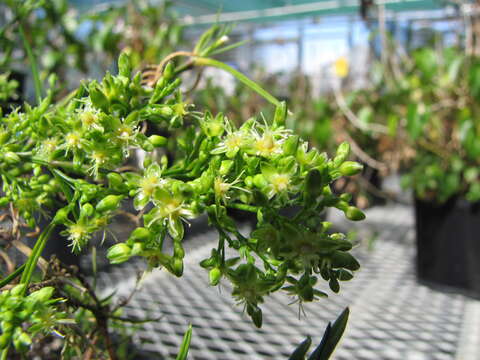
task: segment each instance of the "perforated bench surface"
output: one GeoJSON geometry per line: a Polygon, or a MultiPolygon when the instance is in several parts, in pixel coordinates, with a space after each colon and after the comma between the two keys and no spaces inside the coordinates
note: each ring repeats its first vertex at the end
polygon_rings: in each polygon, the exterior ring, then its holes
{"type": "MultiPolygon", "coordinates": [[[[340,294],[303,306],[307,315],[299,317],[298,304],[287,305],[293,300],[282,294],[275,294],[262,305],[264,323],[262,329],[256,329],[230,295],[231,289],[224,283],[220,290],[208,286],[208,273],[198,266],[198,262],[209,254],[218,241],[215,232],[209,231],[197,235],[186,243],[187,253],[184,276],[178,279],[162,271],[155,271],[146,277],[141,288],[125,309],[126,316],[139,317],[162,318],[157,321],[144,324],[135,335],[135,340],[143,350],[150,352],[144,358],[174,359],[189,322],[194,325],[189,359],[197,360],[232,359],[287,359],[293,348],[309,334],[317,345],[329,320],[334,320],[347,305],[351,311],[349,324],[343,339],[333,357],[338,360],[445,360],[449,359],[468,360],[478,359],[480,355],[480,302],[458,294],[432,289],[417,283],[414,268],[414,245],[413,214],[410,208],[398,205],[373,208],[367,212],[367,220],[354,226],[360,239],[376,236],[371,250],[362,244],[355,250],[363,267],[351,282],[343,283],[340,294]]],[[[105,289],[119,287],[118,296],[125,296],[134,284],[137,271],[143,267],[138,261],[124,266],[115,267],[101,274],[100,281],[105,289]]],[[[345,221],[337,214],[330,214],[336,223],[345,221]]]]}

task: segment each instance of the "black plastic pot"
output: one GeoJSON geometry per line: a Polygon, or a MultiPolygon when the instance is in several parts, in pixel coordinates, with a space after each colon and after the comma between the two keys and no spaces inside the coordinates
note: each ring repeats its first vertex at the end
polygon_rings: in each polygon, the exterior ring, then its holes
{"type": "Polygon", "coordinates": [[[416,262],[418,279],[429,284],[450,286],[464,291],[476,297],[480,297],[480,203],[473,204],[463,199],[453,198],[443,204],[436,204],[415,199],[415,206],[417,257],[416,262]]]}

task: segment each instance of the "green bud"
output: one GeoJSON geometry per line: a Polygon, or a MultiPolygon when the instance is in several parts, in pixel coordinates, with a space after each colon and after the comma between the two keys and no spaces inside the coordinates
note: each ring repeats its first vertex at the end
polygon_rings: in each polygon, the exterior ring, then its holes
{"type": "Polygon", "coordinates": [[[93,206],[89,203],[86,203],[82,206],[81,211],[81,215],[89,217],[93,215],[94,211],[95,211],[93,206]]]}
{"type": "Polygon", "coordinates": [[[247,307],[247,312],[248,314],[251,318],[257,328],[261,328],[262,324],[262,313],[261,309],[257,306],[248,304],[247,307]]]}
{"type": "Polygon", "coordinates": [[[180,258],[174,258],[173,261],[171,268],[174,275],[178,277],[181,277],[183,273],[184,263],[183,265],[183,260],[180,258]]]}
{"type": "Polygon", "coordinates": [[[166,137],[158,135],[153,135],[149,137],[148,138],[149,142],[155,147],[161,147],[166,146],[168,141],[166,137]]]}
{"type": "Polygon", "coordinates": [[[21,160],[19,156],[16,153],[12,152],[6,152],[4,155],[4,160],[9,164],[17,164],[21,162],[21,160]]]}
{"type": "Polygon", "coordinates": [[[353,206],[349,206],[345,212],[346,217],[350,220],[355,221],[359,221],[365,219],[365,214],[359,209],[353,206]]]}
{"type": "Polygon", "coordinates": [[[45,287],[30,294],[28,297],[29,298],[43,303],[51,299],[52,296],[55,289],[54,288],[49,286],[50,287],[45,287]]]}
{"type": "Polygon", "coordinates": [[[92,83],[92,84],[89,88],[89,93],[92,103],[95,107],[105,111],[108,110],[109,105],[109,101],[105,94],[92,83]]]}
{"type": "Polygon", "coordinates": [[[122,201],[123,197],[122,195],[108,195],[99,202],[96,206],[96,210],[99,212],[103,212],[112,211],[116,210],[119,206],[121,201],[122,201]]]}
{"type": "Polygon", "coordinates": [[[27,333],[23,332],[21,332],[17,339],[18,339],[19,342],[26,346],[29,346],[32,342],[31,338],[30,337],[27,333]]]}
{"type": "Polygon", "coordinates": [[[66,206],[66,207],[59,209],[56,213],[52,221],[52,223],[57,224],[62,224],[66,222],[68,218],[68,216],[71,210],[71,208],[70,206],[66,206]]]}
{"type": "Polygon", "coordinates": [[[350,151],[350,146],[348,142],[342,142],[337,149],[336,155],[334,159],[333,160],[334,166],[337,167],[344,162],[349,155],[350,151]]]}
{"type": "Polygon", "coordinates": [[[273,123],[278,126],[282,126],[285,125],[286,118],[287,114],[287,108],[286,103],[287,102],[283,101],[276,107],[275,111],[273,123]]]}
{"type": "Polygon", "coordinates": [[[43,184],[48,183],[50,179],[50,176],[46,174],[45,174],[38,176],[37,180],[39,182],[37,183],[43,184]]]}
{"type": "Polygon", "coordinates": [[[349,270],[354,271],[358,270],[360,268],[360,264],[358,262],[349,252],[339,251],[335,251],[332,256],[331,259],[333,269],[334,268],[344,268],[349,270]]]}
{"type": "Polygon", "coordinates": [[[42,172],[42,170],[41,166],[37,165],[36,164],[33,170],[33,174],[36,176],[40,176],[42,172]]]}
{"type": "Polygon", "coordinates": [[[265,187],[268,186],[268,183],[264,176],[262,174],[258,174],[254,176],[253,180],[253,184],[258,188],[260,188],[260,189],[265,187]]]}
{"type": "Polygon", "coordinates": [[[132,67],[129,54],[127,54],[124,50],[120,55],[118,61],[119,75],[129,78],[131,77],[132,67]]]}
{"type": "Polygon", "coordinates": [[[146,168],[148,168],[153,162],[153,158],[150,156],[146,156],[144,159],[143,163],[143,167],[146,168]]]}
{"type": "Polygon", "coordinates": [[[216,267],[209,271],[209,282],[211,286],[217,286],[222,276],[222,273],[220,269],[216,267]]]}
{"type": "Polygon", "coordinates": [[[9,202],[10,202],[8,197],[0,197],[0,207],[3,207],[9,204],[9,202]]]}
{"type": "Polygon", "coordinates": [[[312,287],[308,285],[307,285],[300,290],[299,295],[303,301],[310,302],[314,300],[314,292],[312,287]]]}
{"type": "Polygon", "coordinates": [[[107,253],[107,257],[112,264],[117,264],[122,263],[128,260],[131,256],[131,252],[132,252],[130,247],[124,243],[118,243],[109,248],[108,252],[107,253]]]}
{"type": "Polygon", "coordinates": [[[294,156],[297,152],[300,137],[297,135],[291,135],[293,136],[289,136],[287,140],[283,143],[283,151],[286,156],[290,156],[288,155],[294,156]]]}
{"type": "Polygon", "coordinates": [[[6,143],[9,139],[10,137],[10,133],[6,131],[0,131],[0,145],[2,145],[6,143]]]}
{"type": "Polygon", "coordinates": [[[345,161],[340,165],[339,170],[343,176],[352,176],[360,173],[363,169],[363,165],[357,162],[353,161],[345,161]]]}
{"type": "Polygon", "coordinates": [[[141,254],[141,253],[143,250],[143,244],[138,242],[136,243],[134,243],[131,250],[131,255],[134,256],[141,254]]]}
{"type": "MultiPolygon", "coordinates": [[[[4,312],[3,313],[2,315],[3,321],[8,322],[13,322],[13,321],[15,318],[15,313],[12,311],[8,310],[4,312]]],[[[19,293],[18,295],[20,295],[19,293]]]]}
{"type": "Polygon", "coordinates": [[[245,185],[249,188],[250,188],[254,186],[253,181],[253,180],[252,176],[247,176],[244,180],[245,185]]]}
{"type": "Polygon", "coordinates": [[[353,274],[350,272],[344,269],[339,269],[337,278],[342,281],[348,281],[352,279],[353,278],[353,274]]]}
{"type": "Polygon", "coordinates": [[[175,69],[174,63],[171,61],[167,63],[163,71],[162,77],[166,80],[170,80],[173,77],[175,69]]]}
{"type": "Polygon", "coordinates": [[[123,177],[119,174],[114,172],[111,172],[107,174],[107,178],[109,183],[109,187],[113,189],[117,189],[121,187],[124,183],[123,177]]]}
{"type": "Polygon", "coordinates": [[[324,231],[328,231],[332,226],[333,224],[331,222],[325,221],[320,224],[322,224],[322,228],[324,231]]]}
{"type": "Polygon", "coordinates": [[[223,160],[221,163],[219,171],[220,175],[227,175],[232,167],[234,163],[232,160],[223,160]]]}
{"type": "Polygon", "coordinates": [[[139,227],[132,231],[132,232],[129,237],[129,239],[142,241],[146,240],[150,237],[151,233],[150,230],[147,229],[143,227],[139,227]]]}
{"type": "Polygon", "coordinates": [[[0,337],[0,349],[4,349],[10,344],[11,338],[11,334],[7,333],[3,333],[0,337]]]}
{"type": "Polygon", "coordinates": [[[146,151],[147,152],[152,152],[155,148],[153,144],[147,139],[147,140],[142,143],[141,145],[142,149],[146,151]]]}
{"type": "Polygon", "coordinates": [[[340,287],[339,283],[336,279],[332,277],[329,282],[329,286],[330,288],[333,292],[338,293],[340,289],[340,287]]]}
{"type": "Polygon", "coordinates": [[[10,294],[14,296],[19,296],[23,294],[25,292],[26,288],[26,284],[21,284],[17,285],[10,290],[10,294]]]}

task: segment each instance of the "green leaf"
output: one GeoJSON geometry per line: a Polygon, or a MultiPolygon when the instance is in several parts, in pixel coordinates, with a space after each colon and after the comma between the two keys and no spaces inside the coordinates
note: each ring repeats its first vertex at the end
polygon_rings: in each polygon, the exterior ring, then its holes
{"type": "Polygon", "coordinates": [[[340,315],[333,324],[329,323],[319,345],[310,356],[307,360],[328,360],[333,353],[345,330],[349,315],[349,308],[347,307],[340,315]]]}
{"type": "Polygon", "coordinates": [[[219,61],[213,59],[202,57],[196,57],[195,60],[195,65],[202,66],[210,66],[218,68],[228,72],[234,76],[238,80],[260,95],[268,101],[274,105],[281,107],[281,103],[273,96],[264,89],[259,85],[247,77],[243,74],[231,67],[219,61]]]}
{"type": "Polygon", "coordinates": [[[308,336],[303,342],[299,344],[292,354],[290,355],[289,360],[304,360],[308,350],[310,347],[312,342],[310,336],[308,336]]]}
{"type": "Polygon", "coordinates": [[[189,348],[191,340],[192,330],[192,325],[190,324],[187,331],[184,336],[179,352],[176,358],[176,360],[186,360],[188,355],[189,348]]]}
{"type": "Polygon", "coordinates": [[[25,263],[20,266],[14,271],[10,274],[5,277],[4,279],[0,280],[0,288],[1,288],[8,284],[12,281],[23,272],[24,268],[25,270],[26,263],[25,263]]]}

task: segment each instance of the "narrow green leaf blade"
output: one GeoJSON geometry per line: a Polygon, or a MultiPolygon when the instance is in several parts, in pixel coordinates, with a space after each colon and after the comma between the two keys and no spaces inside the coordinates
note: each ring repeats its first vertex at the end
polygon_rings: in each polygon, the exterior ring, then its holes
{"type": "Polygon", "coordinates": [[[332,325],[329,323],[320,344],[309,357],[308,360],[328,360],[333,353],[345,330],[347,323],[349,315],[349,308],[347,307],[340,315],[335,321],[332,325]]]}
{"type": "Polygon", "coordinates": [[[176,358],[176,360],[186,360],[188,355],[189,348],[191,340],[192,330],[192,325],[190,324],[188,329],[184,336],[179,352],[176,358]]]}
{"type": "Polygon", "coordinates": [[[291,355],[290,354],[289,360],[304,360],[307,352],[310,347],[312,342],[310,336],[308,336],[304,341],[300,343],[291,355]]]}

